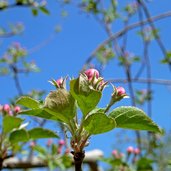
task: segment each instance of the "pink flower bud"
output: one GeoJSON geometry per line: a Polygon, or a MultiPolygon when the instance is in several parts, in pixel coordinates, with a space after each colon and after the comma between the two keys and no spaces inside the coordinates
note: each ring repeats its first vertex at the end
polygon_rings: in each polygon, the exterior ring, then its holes
{"type": "Polygon", "coordinates": [[[124,88],[122,87],[117,87],[116,90],[117,90],[117,94],[120,96],[126,94],[126,92],[124,88]]]}
{"type": "Polygon", "coordinates": [[[123,158],[124,157],[124,153],[120,153],[119,156],[119,158],[123,158]]]}
{"type": "Polygon", "coordinates": [[[69,154],[70,153],[70,149],[68,147],[65,151],[65,154],[69,154]]]}
{"type": "Polygon", "coordinates": [[[131,146],[130,145],[127,149],[127,153],[129,153],[129,154],[134,152],[134,148],[131,146]]]}
{"type": "Polygon", "coordinates": [[[58,86],[58,87],[62,87],[63,81],[63,79],[61,78],[57,80],[56,81],[56,82],[58,86]]]}
{"type": "Polygon", "coordinates": [[[62,147],[59,147],[57,151],[58,154],[61,154],[62,152],[62,147]]]}
{"type": "Polygon", "coordinates": [[[48,139],[47,144],[48,147],[52,145],[53,141],[52,139],[48,139]]]}
{"type": "Polygon", "coordinates": [[[139,148],[135,148],[134,151],[135,156],[136,155],[140,154],[140,149],[139,148]]]}
{"type": "Polygon", "coordinates": [[[21,46],[19,42],[14,42],[13,45],[16,49],[19,49],[21,46]]]}
{"type": "Polygon", "coordinates": [[[65,141],[63,140],[59,140],[58,144],[61,146],[65,145],[65,141]]]}
{"type": "Polygon", "coordinates": [[[8,113],[9,116],[13,116],[13,112],[10,110],[8,113]]]}
{"type": "Polygon", "coordinates": [[[14,111],[16,113],[20,112],[21,108],[19,106],[15,106],[14,111]]]}
{"type": "Polygon", "coordinates": [[[0,104],[0,112],[2,112],[3,108],[2,104],[1,106],[0,104]]]}
{"type": "Polygon", "coordinates": [[[95,69],[89,69],[84,72],[88,78],[88,80],[92,80],[92,79],[94,76],[94,74],[96,78],[99,78],[99,72],[95,69]]]}
{"type": "Polygon", "coordinates": [[[35,147],[36,145],[37,144],[33,141],[31,141],[29,145],[31,148],[35,147]]]}
{"type": "Polygon", "coordinates": [[[9,112],[10,110],[10,106],[7,104],[6,103],[3,107],[3,111],[5,112],[9,112]]]}
{"type": "Polygon", "coordinates": [[[113,150],[112,153],[113,156],[117,158],[118,156],[118,151],[117,150],[113,150]]]}

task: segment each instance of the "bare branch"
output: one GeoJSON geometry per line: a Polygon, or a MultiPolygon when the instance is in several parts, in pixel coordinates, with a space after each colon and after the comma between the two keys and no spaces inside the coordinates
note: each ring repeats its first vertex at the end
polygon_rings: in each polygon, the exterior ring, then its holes
{"type": "MultiPolygon", "coordinates": [[[[140,78],[136,79],[134,78],[130,80],[133,82],[138,83],[142,83],[146,84],[147,83],[158,84],[162,85],[171,86],[171,80],[156,79],[152,79],[140,78]]],[[[116,83],[128,83],[128,80],[126,79],[110,79],[106,81],[109,81],[107,82],[116,83]]]]}
{"type": "Polygon", "coordinates": [[[149,18],[140,22],[137,22],[129,25],[123,29],[122,29],[119,31],[113,34],[112,36],[101,43],[100,44],[91,54],[88,58],[85,63],[86,64],[90,63],[91,61],[94,57],[99,49],[103,46],[107,44],[113,40],[118,38],[126,33],[126,32],[136,28],[142,25],[144,25],[148,23],[149,23],[149,21],[155,22],[159,20],[164,19],[168,17],[171,17],[171,11],[170,11],[163,13],[159,15],[149,18]]]}

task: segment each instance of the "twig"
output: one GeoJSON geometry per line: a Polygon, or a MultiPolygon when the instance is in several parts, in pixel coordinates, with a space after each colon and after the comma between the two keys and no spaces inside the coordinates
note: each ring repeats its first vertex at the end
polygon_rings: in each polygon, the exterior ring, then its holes
{"type": "Polygon", "coordinates": [[[152,17],[142,21],[143,22],[138,22],[131,24],[125,28],[115,33],[110,37],[101,43],[100,44],[91,54],[87,59],[85,63],[86,64],[90,63],[91,61],[95,56],[98,50],[103,46],[107,44],[113,40],[114,39],[116,39],[120,37],[126,33],[126,32],[136,28],[140,26],[140,25],[144,25],[148,23],[149,21],[153,21],[153,22],[169,17],[171,17],[171,11],[170,11],[163,13],[159,15],[152,17]]]}
{"type": "MultiPolygon", "coordinates": [[[[171,80],[157,79],[153,79],[139,78],[138,79],[132,78],[131,80],[132,82],[141,83],[145,83],[143,84],[149,83],[149,82],[153,84],[157,84],[171,86],[171,80]]],[[[106,81],[109,81],[107,82],[116,83],[128,83],[128,80],[126,79],[110,79],[106,81]]]]}

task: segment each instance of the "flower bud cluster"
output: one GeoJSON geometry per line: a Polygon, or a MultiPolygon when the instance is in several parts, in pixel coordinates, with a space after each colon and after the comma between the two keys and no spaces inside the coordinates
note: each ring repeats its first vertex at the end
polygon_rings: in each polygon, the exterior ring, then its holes
{"type": "Polygon", "coordinates": [[[132,163],[134,163],[138,160],[137,159],[138,156],[141,152],[139,148],[135,148],[131,146],[129,146],[126,151],[127,151],[127,161],[131,159],[130,158],[132,159],[132,163]],[[131,156],[132,156],[132,157],[131,158],[131,156]]]}
{"type": "MultiPolygon", "coordinates": [[[[57,154],[61,154],[62,153],[62,149],[66,143],[63,139],[59,140],[57,145],[54,144],[52,139],[48,139],[47,143],[46,144],[46,145],[48,148],[52,146],[53,145],[55,145],[57,150],[56,152],[57,154]]],[[[67,154],[69,150],[67,148],[65,151],[65,154],[67,154]]]]}
{"type": "Polygon", "coordinates": [[[139,148],[134,148],[131,146],[130,145],[127,149],[127,153],[130,154],[132,154],[139,155],[141,151],[140,150],[139,148]]]}
{"type": "Polygon", "coordinates": [[[21,111],[21,108],[18,106],[16,106],[12,107],[14,106],[11,107],[10,105],[6,104],[4,105],[0,105],[0,113],[1,111],[3,115],[7,115],[11,116],[15,115],[21,111]]]}
{"type": "Polygon", "coordinates": [[[112,155],[114,158],[115,159],[126,160],[127,163],[130,159],[132,159],[132,163],[134,163],[137,159],[138,156],[141,152],[139,148],[135,148],[131,146],[130,146],[126,149],[126,153],[122,153],[115,149],[112,151],[112,155]]]}
{"type": "Polygon", "coordinates": [[[112,152],[112,156],[113,155],[115,159],[122,159],[124,156],[125,155],[117,150],[113,150],[112,152]]]}
{"type": "Polygon", "coordinates": [[[93,69],[90,69],[86,70],[83,74],[86,78],[89,83],[89,84],[92,88],[96,90],[101,91],[104,89],[108,82],[105,82],[103,78],[99,76],[99,74],[98,70],[91,68],[93,69]]]}
{"type": "Polygon", "coordinates": [[[65,144],[65,141],[61,139],[60,141],[59,139],[58,146],[57,153],[60,154],[62,153],[62,149],[65,144]]]}

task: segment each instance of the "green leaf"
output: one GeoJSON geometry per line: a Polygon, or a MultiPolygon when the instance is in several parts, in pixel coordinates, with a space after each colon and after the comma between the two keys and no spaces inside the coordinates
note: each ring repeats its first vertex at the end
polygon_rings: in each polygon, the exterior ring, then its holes
{"type": "Polygon", "coordinates": [[[86,115],[92,110],[96,107],[99,102],[101,98],[102,93],[99,91],[95,90],[91,87],[90,87],[88,82],[81,74],[78,79],[71,80],[70,83],[70,91],[72,95],[77,101],[78,105],[80,108],[83,114],[86,115]]]}
{"type": "Polygon", "coordinates": [[[42,155],[46,155],[47,157],[47,151],[45,150],[46,149],[38,145],[37,145],[33,147],[35,151],[36,151],[42,154],[42,155]]]}
{"type": "Polygon", "coordinates": [[[152,163],[155,162],[153,160],[143,157],[141,158],[137,161],[137,171],[153,171],[152,163]]]}
{"type": "Polygon", "coordinates": [[[51,13],[44,7],[39,7],[40,10],[45,14],[49,15],[51,13]]]}
{"type": "Polygon", "coordinates": [[[91,134],[99,134],[110,131],[111,130],[115,128],[116,127],[116,123],[114,119],[107,116],[103,113],[95,113],[93,114],[92,114],[86,118],[83,124],[83,127],[91,134]]]}
{"type": "Polygon", "coordinates": [[[16,130],[11,133],[9,137],[10,142],[13,144],[20,142],[27,142],[29,140],[29,136],[26,130],[24,129],[19,129],[21,130],[16,130]]]}
{"type": "Polygon", "coordinates": [[[31,98],[32,97],[25,96],[23,96],[19,98],[16,102],[16,104],[19,104],[24,106],[28,108],[34,109],[38,109],[40,105],[38,101],[31,98]]]}
{"type": "Polygon", "coordinates": [[[39,15],[38,14],[38,10],[34,8],[32,10],[32,14],[35,16],[39,15]]]}
{"type": "Polygon", "coordinates": [[[34,139],[33,140],[41,138],[59,138],[59,136],[57,134],[50,130],[41,128],[35,128],[28,131],[28,132],[30,139],[34,139]]]}
{"type": "Polygon", "coordinates": [[[25,110],[22,111],[18,114],[24,114],[25,115],[39,117],[45,119],[54,120],[55,121],[59,121],[59,118],[55,117],[54,115],[50,114],[46,111],[44,109],[40,108],[41,109],[37,109],[25,110]]]}
{"type": "Polygon", "coordinates": [[[75,100],[72,96],[67,90],[63,89],[59,89],[56,91],[51,91],[47,97],[46,96],[45,102],[44,109],[49,113],[55,116],[60,119],[60,120],[65,121],[72,119],[76,114],[76,104],[75,100]]]}
{"type": "Polygon", "coordinates": [[[6,58],[0,58],[0,63],[4,63],[8,61],[6,58]]]}
{"type": "Polygon", "coordinates": [[[121,128],[137,130],[146,130],[160,133],[162,132],[158,125],[153,122],[143,111],[135,107],[127,106],[123,106],[115,109],[109,114],[109,116],[115,119],[118,128],[121,128]]]}
{"type": "Polygon", "coordinates": [[[19,118],[12,116],[5,116],[3,119],[3,129],[4,133],[8,133],[14,129],[17,128],[19,128],[23,120],[20,118],[19,118]]]}

